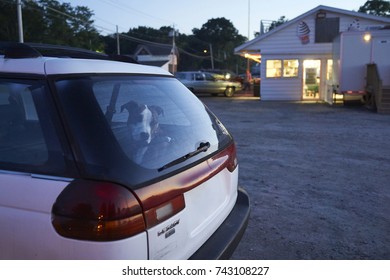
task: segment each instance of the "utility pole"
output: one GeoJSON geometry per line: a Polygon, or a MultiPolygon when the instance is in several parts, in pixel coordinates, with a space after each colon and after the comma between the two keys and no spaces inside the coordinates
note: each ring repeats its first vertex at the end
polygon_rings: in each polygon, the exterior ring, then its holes
{"type": "Polygon", "coordinates": [[[175,59],[176,48],[175,39],[176,32],[175,29],[175,25],[173,25],[172,43],[171,58],[172,68],[172,72],[173,76],[175,73],[175,69],[176,71],[175,66],[176,66],[175,59]]]}
{"type": "Polygon", "coordinates": [[[250,0],[248,0],[248,40],[250,40],[250,0]]]}
{"type": "Polygon", "coordinates": [[[22,0],[17,0],[17,12],[18,26],[19,38],[19,42],[22,43],[24,42],[23,33],[22,13],[21,1],[22,0]]]}
{"type": "Polygon", "coordinates": [[[169,67],[168,71],[169,71],[173,74],[177,73],[178,61],[176,54],[177,52],[175,39],[176,33],[175,24],[173,24],[172,29],[167,36],[172,37],[172,47],[170,55],[169,67]]]}
{"type": "Polygon", "coordinates": [[[213,52],[212,45],[210,42],[209,47],[210,45],[210,51],[211,65],[212,69],[214,69],[214,63],[213,52]]]}
{"type": "Polygon", "coordinates": [[[117,54],[120,55],[120,45],[119,36],[118,25],[116,25],[116,32],[117,46],[117,54]]]}

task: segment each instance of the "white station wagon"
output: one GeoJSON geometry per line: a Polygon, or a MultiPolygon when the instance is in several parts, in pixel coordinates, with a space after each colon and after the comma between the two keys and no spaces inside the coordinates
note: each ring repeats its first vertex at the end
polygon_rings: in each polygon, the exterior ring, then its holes
{"type": "Polygon", "coordinates": [[[225,259],[231,257],[246,228],[250,210],[248,194],[238,186],[238,166],[234,141],[222,123],[181,83],[169,73],[159,68],[109,60],[107,56],[76,49],[2,42],[0,48],[0,259],[225,259]]]}

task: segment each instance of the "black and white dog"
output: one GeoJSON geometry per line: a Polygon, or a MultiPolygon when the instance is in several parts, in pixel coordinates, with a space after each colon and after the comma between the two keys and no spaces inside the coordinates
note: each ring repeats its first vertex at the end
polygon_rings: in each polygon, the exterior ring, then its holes
{"type": "MultiPolygon", "coordinates": [[[[138,164],[140,164],[143,162],[145,155],[155,139],[163,137],[165,142],[166,141],[170,142],[172,140],[169,137],[163,136],[159,126],[159,118],[164,113],[162,108],[154,105],[150,106],[143,104],[139,104],[135,101],[131,101],[121,106],[121,113],[126,109],[129,115],[128,116],[127,125],[130,131],[130,135],[132,143],[133,149],[132,160],[138,164]]],[[[161,138],[159,141],[161,142],[161,138]]]]}

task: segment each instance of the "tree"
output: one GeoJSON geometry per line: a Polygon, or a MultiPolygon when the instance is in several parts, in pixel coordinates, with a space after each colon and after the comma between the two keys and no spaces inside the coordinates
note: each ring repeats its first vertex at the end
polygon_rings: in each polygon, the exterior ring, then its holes
{"type": "MultiPolygon", "coordinates": [[[[23,21],[24,41],[29,42],[44,43],[66,45],[90,49],[94,50],[102,48],[102,44],[99,38],[99,34],[93,26],[93,22],[91,19],[93,13],[86,7],[81,6],[73,7],[68,3],[60,3],[55,0],[31,0],[29,1],[24,1],[22,6],[23,16],[23,21]]],[[[16,41],[18,40],[17,20],[16,5],[15,1],[0,1],[0,38],[1,40],[16,41]]]]}
{"type": "Polygon", "coordinates": [[[3,40],[18,41],[17,16],[16,8],[16,4],[4,1],[0,1],[0,40],[3,40]]]}
{"type": "Polygon", "coordinates": [[[281,16],[277,21],[272,21],[272,22],[268,28],[268,32],[269,31],[289,21],[288,20],[288,19],[285,18],[285,16],[281,16]]]}
{"type": "Polygon", "coordinates": [[[205,68],[210,68],[211,66],[210,48],[210,44],[197,38],[194,34],[191,35],[179,34],[176,41],[176,45],[178,46],[180,54],[180,62],[178,66],[179,71],[192,70],[200,69],[205,68]]]}
{"type": "Polygon", "coordinates": [[[358,12],[360,12],[379,16],[390,17],[390,3],[389,1],[379,0],[368,0],[364,5],[359,8],[358,12]]]}
{"type": "MultiPolygon", "coordinates": [[[[129,29],[129,31],[120,34],[120,47],[121,53],[126,54],[133,54],[139,44],[150,45],[168,45],[172,44],[172,39],[168,34],[174,29],[169,26],[163,26],[159,29],[155,29],[150,27],[142,26],[137,27],[129,29]]],[[[103,38],[106,46],[105,51],[108,54],[115,54],[117,51],[116,34],[111,34],[103,38]]]]}
{"type": "MultiPolygon", "coordinates": [[[[88,7],[80,6],[73,7],[68,3],[63,3],[56,0],[22,0],[24,38],[25,42],[45,43],[71,46],[95,50],[103,50],[108,54],[115,54],[117,50],[116,41],[116,34],[105,36],[99,34],[95,28],[92,18],[93,13],[88,7]]],[[[211,49],[213,52],[214,64],[215,68],[222,68],[234,71],[238,68],[243,72],[246,67],[246,61],[233,53],[235,47],[244,43],[246,38],[240,35],[237,30],[230,21],[224,18],[216,18],[208,21],[199,29],[195,28],[192,35],[176,34],[176,45],[179,49],[180,55],[179,70],[191,70],[205,68],[211,68],[211,49]]],[[[120,34],[120,40],[121,54],[133,55],[139,44],[151,44],[169,47],[172,43],[172,38],[168,34],[174,29],[170,26],[164,26],[158,29],[141,26],[120,34]]],[[[9,41],[18,41],[16,2],[9,0],[0,1],[0,40],[9,41]]]]}
{"type": "MultiPolygon", "coordinates": [[[[200,29],[194,28],[192,31],[195,37],[199,40],[204,42],[204,48],[211,48],[206,44],[211,44],[212,49],[216,64],[216,68],[227,68],[234,71],[235,66],[237,66],[243,63],[240,57],[234,55],[234,47],[244,43],[246,39],[244,36],[240,35],[238,31],[234,26],[231,21],[226,19],[222,17],[208,20],[200,29]]],[[[206,68],[210,68],[210,64],[203,66],[206,68]]]]}

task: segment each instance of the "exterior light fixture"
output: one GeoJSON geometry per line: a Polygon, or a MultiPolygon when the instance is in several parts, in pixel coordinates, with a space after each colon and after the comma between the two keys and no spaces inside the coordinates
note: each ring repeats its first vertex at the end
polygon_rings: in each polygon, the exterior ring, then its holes
{"type": "Polygon", "coordinates": [[[326,13],[327,12],[321,11],[319,12],[318,12],[316,16],[318,20],[319,19],[323,19],[326,18],[326,13]]]}
{"type": "Polygon", "coordinates": [[[370,42],[371,40],[371,34],[369,33],[367,33],[363,35],[363,40],[366,42],[370,42]]]}

